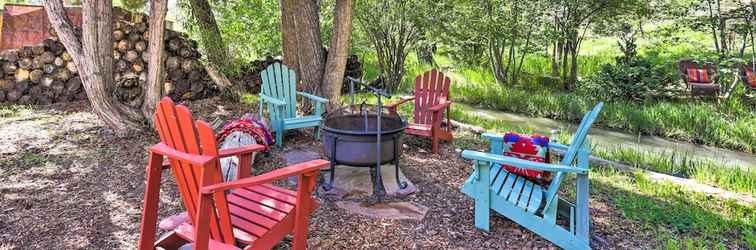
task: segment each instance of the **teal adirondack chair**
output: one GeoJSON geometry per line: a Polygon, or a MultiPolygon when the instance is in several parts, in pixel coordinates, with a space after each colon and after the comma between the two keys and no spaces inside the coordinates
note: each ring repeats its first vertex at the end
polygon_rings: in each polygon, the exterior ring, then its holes
{"type": "Polygon", "coordinates": [[[502,155],[503,145],[503,136],[489,133],[485,133],[482,137],[491,141],[490,153],[466,150],[462,152],[462,157],[475,160],[475,171],[462,186],[461,191],[475,200],[475,227],[489,232],[491,209],[561,247],[567,249],[590,249],[589,238],[590,219],[589,210],[589,183],[588,174],[589,170],[590,144],[587,139],[588,131],[604,104],[599,102],[592,111],[585,115],[569,146],[550,142],[549,147],[566,151],[563,160],[557,164],[553,164],[533,162],[502,155]],[[544,187],[507,171],[499,164],[553,172],[553,178],[549,186],[544,187]],[[576,174],[576,200],[573,204],[558,197],[557,192],[566,174],[576,174]],[[569,220],[569,229],[556,224],[557,214],[569,220]]]}
{"type": "Polygon", "coordinates": [[[259,111],[261,119],[263,115],[263,107],[267,105],[271,125],[276,135],[276,146],[283,146],[283,136],[286,130],[311,127],[315,127],[315,138],[319,139],[319,128],[322,118],[321,116],[324,109],[323,105],[328,102],[328,99],[302,92],[296,91],[296,73],[285,65],[278,63],[274,63],[261,72],[262,85],[261,89],[259,111]],[[315,111],[313,115],[301,116],[297,116],[297,94],[315,102],[315,111]]]}

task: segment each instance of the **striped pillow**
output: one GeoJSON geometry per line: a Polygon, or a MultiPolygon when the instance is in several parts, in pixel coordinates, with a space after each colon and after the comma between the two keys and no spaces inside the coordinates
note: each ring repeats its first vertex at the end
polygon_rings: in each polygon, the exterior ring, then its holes
{"type": "Polygon", "coordinates": [[[708,72],[704,69],[698,69],[690,68],[686,71],[688,72],[688,76],[689,82],[702,83],[712,83],[711,79],[709,79],[708,72]]]}

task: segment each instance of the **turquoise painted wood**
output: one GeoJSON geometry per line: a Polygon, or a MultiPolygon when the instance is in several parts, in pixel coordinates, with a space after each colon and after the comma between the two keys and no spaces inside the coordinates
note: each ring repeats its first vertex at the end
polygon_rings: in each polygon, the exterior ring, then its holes
{"type": "Polygon", "coordinates": [[[588,176],[589,169],[590,143],[587,137],[588,131],[603,107],[603,103],[598,103],[583,119],[569,145],[550,143],[550,147],[567,151],[559,164],[532,162],[502,155],[503,135],[487,133],[482,136],[491,142],[490,152],[482,152],[466,150],[462,152],[462,156],[475,162],[475,170],[463,185],[460,191],[475,200],[475,227],[486,231],[490,231],[490,216],[491,210],[519,224],[544,238],[565,249],[590,249],[589,181],[588,176]],[[525,168],[549,171],[553,173],[552,181],[547,188],[505,170],[501,164],[525,168]],[[557,196],[559,188],[567,174],[576,174],[576,199],[574,204],[563,200],[557,196]],[[563,211],[568,216],[569,226],[566,228],[556,224],[558,211],[563,211]]]}
{"type": "Polygon", "coordinates": [[[314,127],[316,140],[319,138],[319,130],[325,103],[328,103],[327,99],[306,93],[297,91],[296,86],[297,80],[296,73],[285,65],[278,63],[274,63],[261,72],[262,84],[260,98],[259,113],[262,119],[263,113],[263,108],[267,107],[271,125],[276,135],[276,146],[283,146],[283,136],[286,130],[314,127]],[[297,116],[297,95],[301,96],[315,103],[315,111],[312,115],[302,116],[297,116]]]}

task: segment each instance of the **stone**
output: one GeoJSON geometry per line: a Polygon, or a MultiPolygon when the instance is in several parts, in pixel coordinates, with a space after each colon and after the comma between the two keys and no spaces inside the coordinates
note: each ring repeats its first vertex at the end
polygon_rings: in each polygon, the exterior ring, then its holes
{"type": "Polygon", "coordinates": [[[387,195],[398,196],[405,196],[413,193],[418,191],[417,187],[408,179],[406,177],[401,170],[400,166],[399,173],[399,180],[407,185],[401,189],[396,180],[395,167],[397,166],[387,164],[381,167],[381,179],[385,190],[387,195]]]}
{"type": "Polygon", "coordinates": [[[421,221],[425,216],[429,210],[427,207],[413,202],[401,202],[379,203],[371,205],[363,202],[343,201],[337,201],[336,206],[351,213],[357,214],[371,218],[378,219],[410,220],[421,221]]]}
{"type": "MultiPolygon", "coordinates": [[[[370,174],[371,168],[367,167],[355,167],[343,165],[337,165],[335,169],[333,186],[330,190],[326,190],[321,186],[319,193],[326,196],[330,196],[341,199],[348,197],[365,197],[373,195],[373,181],[370,174]]],[[[330,172],[323,172],[324,183],[330,183],[330,172]]]]}

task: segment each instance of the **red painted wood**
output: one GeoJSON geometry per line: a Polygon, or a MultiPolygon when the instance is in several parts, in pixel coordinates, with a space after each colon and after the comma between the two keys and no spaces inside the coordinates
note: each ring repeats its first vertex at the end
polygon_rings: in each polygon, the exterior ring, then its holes
{"type": "MultiPolygon", "coordinates": [[[[449,96],[449,90],[451,83],[450,79],[437,69],[432,70],[417,76],[415,80],[415,96],[414,98],[415,108],[413,113],[414,117],[414,123],[409,124],[405,132],[411,134],[427,137],[431,137],[433,153],[438,153],[440,140],[454,140],[449,125],[443,130],[441,126],[444,113],[447,113],[447,124],[451,124],[449,116],[451,102],[449,96]]],[[[387,105],[389,112],[396,112],[397,107],[411,99],[404,99],[396,103],[387,105]]]]}
{"type": "Polygon", "coordinates": [[[261,214],[255,212],[246,208],[232,204],[231,203],[229,207],[232,215],[238,217],[245,218],[250,221],[254,222],[254,223],[264,227],[264,228],[269,229],[276,225],[279,221],[269,218],[261,214]]]}
{"type": "MultiPolygon", "coordinates": [[[[148,180],[145,195],[145,206],[143,211],[139,249],[154,249],[155,240],[161,172],[164,168],[164,157],[168,158],[167,162],[176,179],[184,206],[191,218],[192,224],[183,225],[157,243],[174,246],[181,240],[195,242],[195,249],[237,249],[233,246],[237,241],[249,244],[246,249],[269,249],[291,232],[294,232],[295,249],[300,249],[306,245],[308,218],[318,203],[310,196],[315,186],[314,177],[318,175],[320,168],[330,163],[323,160],[316,160],[281,168],[263,175],[245,178],[227,183],[223,183],[219,162],[220,154],[217,149],[216,139],[211,127],[203,121],[193,121],[189,109],[181,105],[176,105],[168,98],[164,98],[158,105],[154,118],[161,142],[150,148],[151,159],[147,169],[148,180]],[[284,179],[289,176],[298,176],[302,181],[299,189],[294,191],[268,184],[273,180],[284,179]],[[228,189],[236,189],[227,194],[228,189]]],[[[265,149],[253,147],[223,152],[227,154],[233,153],[240,157],[242,164],[251,164],[251,153],[265,149]]],[[[240,172],[240,178],[250,174],[240,172]]]]}
{"type": "Polygon", "coordinates": [[[284,212],[277,210],[271,208],[262,204],[246,199],[238,195],[230,194],[228,197],[228,201],[232,204],[237,205],[243,207],[248,210],[253,211],[259,214],[264,215],[269,218],[280,221],[285,217],[288,211],[284,212]]]}
{"type": "Polygon", "coordinates": [[[235,194],[248,200],[264,205],[268,207],[285,213],[292,210],[294,206],[284,202],[282,202],[271,197],[266,196],[241,188],[243,189],[238,189],[234,190],[234,194],[235,194]]]}
{"type": "Polygon", "coordinates": [[[162,156],[150,153],[150,160],[147,167],[147,179],[145,191],[145,203],[143,209],[140,229],[141,233],[138,245],[140,249],[146,249],[150,248],[154,245],[155,241],[157,218],[159,203],[160,184],[162,168],[162,156]]]}
{"type": "Polygon", "coordinates": [[[270,185],[261,185],[257,186],[250,187],[245,189],[264,195],[269,196],[277,200],[285,202],[292,205],[296,204],[296,193],[292,191],[283,188],[277,187],[270,185]]]}

